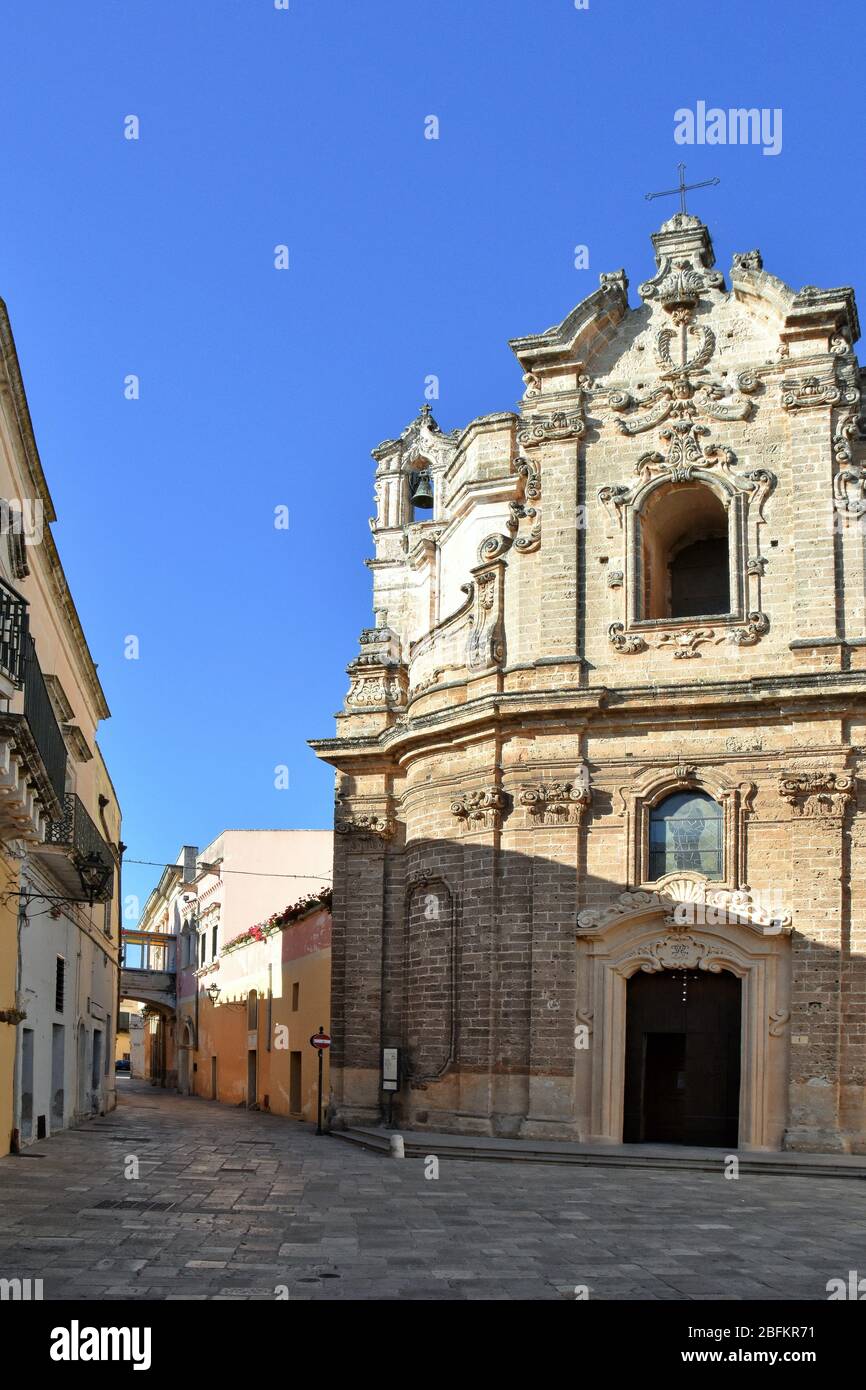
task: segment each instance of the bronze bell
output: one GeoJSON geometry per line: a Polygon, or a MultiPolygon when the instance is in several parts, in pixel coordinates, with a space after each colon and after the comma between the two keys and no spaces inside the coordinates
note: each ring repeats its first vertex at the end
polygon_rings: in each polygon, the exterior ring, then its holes
{"type": "Polygon", "coordinates": [[[425,471],[419,471],[411,492],[411,502],[416,509],[432,510],[434,503],[433,488],[429,473],[425,471]]]}

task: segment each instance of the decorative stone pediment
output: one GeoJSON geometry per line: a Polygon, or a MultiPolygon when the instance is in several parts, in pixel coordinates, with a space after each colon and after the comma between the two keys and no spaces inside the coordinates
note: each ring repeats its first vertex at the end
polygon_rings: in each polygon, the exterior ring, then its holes
{"type": "Polygon", "coordinates": [[[776,895],[754,894],[746,887],[737,890],[713,888],[708,881],[684,875],[673,875],[653,890],[639,890],[620,894],[605,907],[584,910],[578,916],[578,935],[602,934],[611,928],[637,918],[663,913],[666,925],[676,928],[730,924],[746,926],[762,934],[777,934],[791,930],[791,913],[776,902],[776,895]]]}
{"type": "Polygon", "coordinates": [[[559,323],[541,333],[524,336],[510,340],[510,345],[528,378],[527,383],[534,394],[542,390],[545,371],[555,373],[565,364],[572,366],[585,360],[591,353],[595,344],[603,341],[628,312],[627,279],[623,271],[601,275],[599,288],[584,299],[559,323]]]}
{"type": "Polygon", "coordinates": [[[395,466],[414,467],[422,460],[435,468],[445,467],[452,459],[456,450],[460,431],[456,430],[444,435],[433,416],[430,404],[426,402],[421,408],[418,415],[402,432],[398,439],[385,440],[372,451],[373,458],[387,471],[395,466]]]}

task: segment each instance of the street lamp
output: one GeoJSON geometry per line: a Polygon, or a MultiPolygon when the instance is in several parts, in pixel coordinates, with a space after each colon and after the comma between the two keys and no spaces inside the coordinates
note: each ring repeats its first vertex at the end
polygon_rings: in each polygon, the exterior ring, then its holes
{"type": "Polygon", "coordinates": [[[87,898],[88,904],[92,907],[97,896],[103,891],[107,884],[112,872],[111,866],[104,863],[98,853],[91,851],[88,855],[80,860],[76,865],[83,892],[87,898]]]}
{"type": "Polygon", "coordinates": [[[216,1006],[221,990],[219,986],[214,982],[206,991],[211,1001],[212,1005],[216,1006]]]}

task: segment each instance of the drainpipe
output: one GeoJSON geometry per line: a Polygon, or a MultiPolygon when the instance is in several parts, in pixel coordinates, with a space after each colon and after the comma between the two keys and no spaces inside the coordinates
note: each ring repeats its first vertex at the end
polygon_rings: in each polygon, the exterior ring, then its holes
{"type": "MultiPolygon", "coordinates": [[[[13,1125],[10,1142],[10,1152],[17,1155],[21,1152],[20,1133],[18,1118],[20,1099],[21,1024],[16,1024],[16,1044],[13,1065],[13,1110],[12,1115],[13,1125]]],[[[22,928],[27,925],[27,916],[26,899],[19,897],[17,920],[17,947],[16,980],[14,1007],[18,1010],[21,995],[22,975],[22,928]]]]}
{"type": "MultiPolygon", "coordinates": [[[[121,839],[115,844],[112,840],[105,816],[105,809],[110,803],[110,799],[101,792],[98,797],[99,816],[104,833],[104,837],[116,866],[117,918],[117,958],[115,968],[116,973],[115,1010],[113,1037],[115,1048],[119,1027],[120,999],[120,987],[122,963],[122,924],[123,920],[122,909],[122,891],[121,886],[123,853],[127,847],[121,839]]],[[[112,1057],[108,1058],[109,1069],[108,1074],[112,1080],[112,1088],[116,1104],[117,1097],[116,1076],[112,1057]]]]}

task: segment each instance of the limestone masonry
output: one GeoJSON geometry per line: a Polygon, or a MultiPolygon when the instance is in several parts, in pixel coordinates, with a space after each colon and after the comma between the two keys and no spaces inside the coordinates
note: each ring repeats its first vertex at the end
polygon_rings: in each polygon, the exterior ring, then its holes
{"type": "Polygon", "coordinates": [[[695,217],[678,212],[652,237],[657,267],[629,307],[625,272],[613,272],[555,328],[511,342],[526,384],[521,406],[442,434],[427,406],[401,434],[375,448],[374,626],[363,631],[336,737],[312,744],[337,769],[331,1069],[333,1124],[380,1123],[389,1100],[382,1087],[382,1048],[399,1047],[402,1071],[392,1116],[403,1127],[611,1142],[641,1139],[866,1153],[866,795],[861,773],[866,749],[866,476],[860,430],[859,322],[851,289],[791,289],[765,270],[758,250],[736,255],[727,280],[715,267],[709,230],[695,217]]]}

